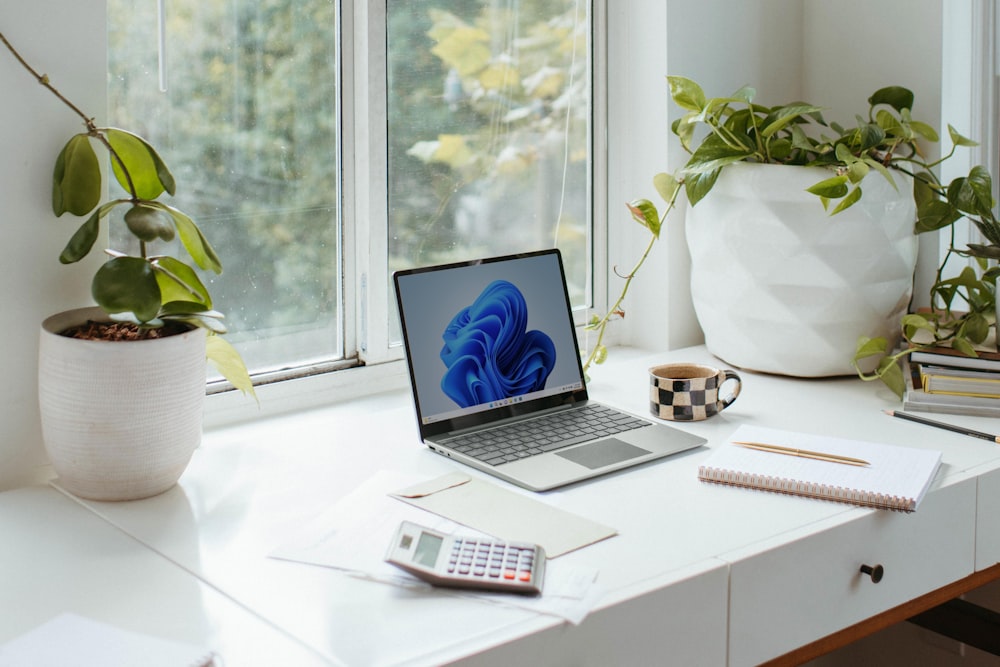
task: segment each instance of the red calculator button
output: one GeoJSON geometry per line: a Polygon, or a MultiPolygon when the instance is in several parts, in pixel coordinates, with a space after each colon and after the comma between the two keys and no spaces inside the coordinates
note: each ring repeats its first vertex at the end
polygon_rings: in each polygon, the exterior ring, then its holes
{"type": "Polygon", "coordinates": [[[516,576],[516,572],[513,570],[505,570],[504,573],[504,578],[509,580],[513,580],[516,576]]]}
{"type": "Polygon", "coordinates": [[[530,582],[531,578],[531,572],[529,571],[522,571],[520,574],[519,579],[524,582],[530,582]]]}

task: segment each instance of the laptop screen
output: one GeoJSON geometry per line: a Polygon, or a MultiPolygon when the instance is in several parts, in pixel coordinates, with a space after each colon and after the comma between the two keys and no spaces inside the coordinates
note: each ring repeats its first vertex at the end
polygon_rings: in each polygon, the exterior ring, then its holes
{"type": "Polygon", "coordinates": [[[396,272],[394,281],[421,436],[426,436],[469,427],[587,398],[560,256],[556,249],[533,253],[396,272]]]}

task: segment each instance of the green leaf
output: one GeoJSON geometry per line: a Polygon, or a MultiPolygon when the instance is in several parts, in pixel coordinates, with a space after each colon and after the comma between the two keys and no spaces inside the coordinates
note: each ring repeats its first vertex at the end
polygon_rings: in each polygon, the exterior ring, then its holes
{"type": "Polygon", "coordinates": [[[972,169],[968,177],[960,177],[953,180],[949,185],[947,191],[947,198],[950,204],[962,212],[974,215],[990,215],[993,203],[992,196],[992,187],[990,175],[984,168],[976,166],[972,169]]]}
{"type": "MultiPolygon", "coordinates": [[[[138,199],[151,200],[156,199],[165,191],[171,194],[175,193],[175,183],[172,175],[154,148],[142,138],[132,133],[116,128],[109,128],[104,131],[114,151],[125,166],[135,188],[134,194],[138,199]]],[[[117,160],[111,159],[112,167],[116,178],[126,192],[133,193],[129,186],[121,165],[117,160]]]]}
{"type": "Polygon", "coordinates": [[[885,357],[881,361],[877,370],[877,375],[889,389],[893,391],[898,397],[902,398],[905,390],[905,382],[900,365],[891,357],[885,357]]]}
{"type": "Polygon", "coordinates": [[[935,143],[939,141],[939,136],[936,130],[928,124],[918,121],[912,121],[908,124],[916,134],[928,141],[935,143]]]}
{"type": "Polygon", "coordinates": [[[989,333],[991,325],[983,315],[975,312],[970,312],[966,318],[963,332],[966,338],[972,342],[977,344],[981,343],[985,340],[989,333]]]}
{"type": "Polygon", "coordinates": [[[843,198],[830,214],[835,215],[845,210],[860,200],[862,193],[861,187],[856,185],[847,196],[843,198]]]}
{"type": "Polygon", "coordinates": [[[885,104],[894,108],[898,113],[905,109],[913,109],[914,95],[911,90],[898,86],[891,86],[877,90],[869,99],[869,104],[873,107],[881,104],[885,104]]]}
{"type": "Polygon", "coordinates": [[[949,124],[948,129],[952,143],[957,146],[970,147],[974,147],[979,145],[977,142],[967,138],[960,134],[953,126],[949,124]]]}
{"type": "Polygon", "coordinates": [[[935,325],[922,315],[916,314],[906,314],[901,319],[901,326],[904,336],[907,340],[911,340],[916,333],[921,329],[933,333],[937,331],[935,325]]]}
{"type": "Polygon", "coordinates": [[[765,125],[761,132],[762,137],[768,138],[772,136],[790,123],[799,119],[802,115],[822,111],[822,107],[804,104],[795,104],[777,108],[772,111],[765,120],[765,125]]]}
{"type": "Polygon", "coordinates": [[[91,250],[99,235],[100,225],[100,219],[99,212],[95,211],[78,229],[71,238],[59,257],[59,261],[64,264],[75,263],[87,255],[91,250]]]}
{"type": "Polygon", "coordinates": [[[131,232],[140,240],[148,243],[160,239],[169,242],[175,237],[175,228],[170,216],[157,208],[140,203],[132,206],[124,215],[124,221],[131,232]]]}
{"type": "Polygon", "coordinates": [[[733,163],[743,161],[755,154],[751,146],[732,146],[724,142],[716,135],[711,135],[705,139],[690,157],[683,170],[684,174],[702,173],[711,172],[733,163]]]}
{"type": "Polygon", "coordinates": [[[161,301],[165,304],[175,302],[193,302],[198,304],[197,312],[212,309],[212,301],[208,291],[193,268],[174,257],[162,256],[149,260],[155,273],[161,296],[161,301]]]}
{"type": "Polygon", "coordinates": [[[66,212],[79,216],[86,215],[98,205],[102,194],[102,185],[100,167],[96,154],[87,134],[77,134],[72,137],[58,155],[53,175],[52,208],[57,217],[66,212]]]}
{"type": "Polygon", "coordinates": [[[660,220],[658,212],[655,205],[647,199],[638,199],[626,204],[635,220],[651,231],[654,236],[658,238],[660,231],[660,220]]]}
{"type": "Polygon", "coordinates": [[[887,340],[883,337],[877,337],[873,338],[865,337],[860,337],[857,342],[854,360],[857,361],[873,356],[885,354],[887,350],[888,344],[887,340]]]}
{"type": "Polygon", "coordinates": [[[101,266],[95,275],[92,284],[92,294],[99,306],[109,313],[131,312],[140,322],[147,322],[156,318],[159,312],[161,303],[160,290],[153,269],[148,261],[136,257],[122,256],[113,258],[101,266]]]}
{"type": "Polygon", "coordinates": [[[206,342],[206,356],[209,362],[236,388],[245,394],[250,394],[256,398],[254,387],[244,362],[236,349],[222,337],[217,335],[208,335],[206,342]]]}
{"type": "Polygon", "coordinates": [[[971,357],[979,357],[973,345],[965,338],[956,336],[951,342],[952,348],[962,353],[963,355],[971,357]]]}
{"type": "Polygon", "coordinates": [[[673,100],[679,107],[692,111],[700,112],[706,105],[706,97],[701,87],[695,82],[685,77],[677,76],[667,76],[668,83],[670,94],[673,100]]]}
{"type": "Polygon", "coordinates": [[[948,226],[962,217],[961,213],[948,202],[940,200],[930,200],[919,204],[917,208],[917,221],[914,229],[918,234],[943,228],[948,226]]]}
{"type": "Polygon", "coordinates": [[[717,169],[710,172],[689,174],[684,178],[685,192],[691,206],[695,205],[709,193],[716,182],[721,169],[717,169]]]}
{"type": "Polygon", "coordinates": [[[997,260],[1000,260],[1000,247],[992,245],[985,245],[969,243],[968,248],[974,256],[997,260]]]}
{"type": "Polygon", "coordinates": [[[145,202],[145,204],[159,209],[169,214],[173,220],[182,243],[187,251],[198,266],[203,269],[210,270],[218,274],[222,272],[222,266],[221,261],[211,245],[193,220],[184,213],[177,209],[160,202],[145,202]]]}
{"type": "Polygon", "coordinates": [[[812,194],[830,199],[838,199],[848,194],[848,179],[846,175],[837,175],[819,182],[806,189],[812,194]]]}
{"type": "Polygon", "coordinates": [[[680,186],[680,182],[671,174],[667,173],[659,173],[654,176],[653,181],[654,187],[665,202],[670,203],[676,199],[677,192],[680,186]]]}

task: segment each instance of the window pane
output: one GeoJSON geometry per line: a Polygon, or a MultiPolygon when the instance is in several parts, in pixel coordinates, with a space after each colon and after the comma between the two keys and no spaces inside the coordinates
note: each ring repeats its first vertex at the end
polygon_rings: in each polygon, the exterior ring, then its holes
{"type": "Polygon", "coordinates": [[[590,297],[589,280],[591,212],[590,163],[591,35],[587,1],[573,0],[388,0],[389,270],[556,246],[563,251],[573,304],[586,306],[590,297]]]}
{"type": "Polygon", "coordinates": [[[218,308],[226,314],[232,342],[240,349],[253,372],[342,358],[338,161],[338,52],[336,2],[324,0],[109,0],[109,86],[111,123],[139,133],[151,141],[176,176],[177,194],[172,203],[196,219],[222,259],[224,274],[204,276],[218,308]]]}

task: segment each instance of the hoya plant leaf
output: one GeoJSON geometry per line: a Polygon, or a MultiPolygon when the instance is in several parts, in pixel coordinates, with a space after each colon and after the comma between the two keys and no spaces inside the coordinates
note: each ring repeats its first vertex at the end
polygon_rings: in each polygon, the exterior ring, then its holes
{"type": "Polygon", "coordinates": [[[132,312],[140,322],[149,322],[157,317],[161,303],[161,295],[155,274],[149,262],[138,257],[120,256],[112,259],[102,265],[95,275],[92,284],[92,294],[98,305],[109,313],[132,312]]]}
{"type": "Polygon", "coordinates": [[[207,338],[206,356],[209,362],[236,388],[245,394],[256,397],[254,386],[244,363],[240,355],[230,343],[220,336],[210,334],[207,338]]]}
{"type": "Polygon", "coordinates": [[[178,234],[183,245],[197,265],[203,269],[210,270],[218,274],[222,271],[221,261],[216,253],[195,222],[183,212],[160,202],[144,202],[169,214],[173,220],[178,234]]]}
{"type": "Polygon", "coordinates": [[[74,234],[60,255],[59,261],[64,264],[74,263],[80,260],[90,252],[99,235],[100,227],[100,220],[106,216],[114,207],[128,202],[128,200],[112,200],[99,207],[74,234]]]}
{"type": "Polygon", "coordinates": [[[124,215],[124,221],[131,232],[142,241],[148,243],[159,239],[169,242],[175,237],[175,228],[170,216],[157,208],[140,203],[132,206],[124,215]]]}
{"type": "MultiPolygon", "coordinates": [[[[108,128],[105,133],[115,153],[127,169],[136,197],[140,199],[152,200],[160,196],[165,191],[172,195],[175,191],[174,178],[157,152],[150,144],[137,135],[117,128],[108,128]]],[[[126,192],[133,192],[118,160],[111,159],[112,168],[118,182],[126,192]]]]}
{"type": "Polygon", "coordinates": [[[87,255],[91,250],[98,237],[100,228],[100,213],[95,211],[78,229],[71,238],[59,257],[59,261],[64,264],[75,263],[87,255]]]}
{"type": "Polygon", "coordinates": [[[173,302],[193,302],[199,305],[198,311],[212,309],[212,301],[207,289],[193,268],[174,257],[163,256],[152,259],[151,264],[154,271],[161,295],[161,301],[165,304],[173,302]]]}
{"type": "Polygon", "coordinates": [[[66,212],[79,216],[86,215],[98,205],[102,192],[100,164],[87,134],[77,134],[71,138],[58,155],[53,174],[52,206],[56,217],[66,212]]]}

